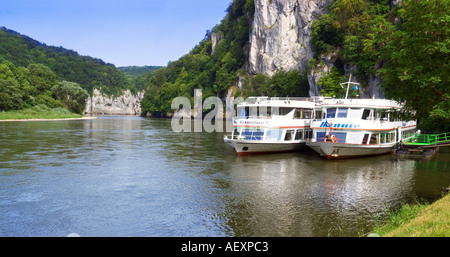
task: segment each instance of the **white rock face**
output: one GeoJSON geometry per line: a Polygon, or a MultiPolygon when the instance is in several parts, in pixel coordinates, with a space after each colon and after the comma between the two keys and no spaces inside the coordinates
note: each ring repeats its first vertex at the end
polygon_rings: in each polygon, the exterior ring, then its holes
{"type": "Polygon", "coordinates": [[[86,106],[85,113],[90,114],[104,114],[127,115],[137,115],[142,112],[140,102],[144,96],[144,92],[140,92],[139,91],[137,95],[133,95],[129,90],[124,91],[123,94],[117,97],[111,97],[103,95],[98,89],[94,89],[92,96],[86,100],[86,106]]]}
{"type": "Polygon", "coordinates": [[[311,26],[313,21],[321,16],[327,11],[327,7],[331,0],[255,0],[255,14],[252,32],[250,38],[249,69],[250,73],[254,74],[261,73],[272,75],[277,71],[283,69],[287,71],[295,69],[302,70],[307,67],[308,62],[313,56],[310,43],[311,26]]]}
{"type": "MultiPolygon", "coordinates": [[[[332,0],[255,0],[255,12],[252,31],[250,38],[249,71],[252,74],[263,73],[271,75],[282,69],[286,71],[295,70],[305,70],[308,66],[308,62],[313,56],[312,46],[310,42],[311,38],[311,26],[314,20],[318,19],[324,14],[328,12],[328,7],[332,0]]],[[[311,67],[307,75],[310,88],[309,92],[310,96],[316,96],[320,94],[322,88],[317,83],[322,76],[329,74],[330,69],[333,65],[333,54],[319,57],[320,64],[315,67],[311,67]]],[[[381,79],[379,75],[368,76],[368,88],[359,88],[361,97],[372,98],[370,97],[380,98],[384,97],[383,91],[380,87],[381,79]]],[[[402,2],[398,0],[391,0],[392,7],[402,2]]],[[[355,71],[351,69],[346,72],[346,76],[355,71]]]]}

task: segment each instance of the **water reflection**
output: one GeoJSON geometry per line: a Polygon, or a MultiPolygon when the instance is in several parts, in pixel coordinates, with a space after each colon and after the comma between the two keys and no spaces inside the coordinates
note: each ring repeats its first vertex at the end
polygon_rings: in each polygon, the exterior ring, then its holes
{"type": "Polygon", "coordinates": [[[373,223],[360,221],[366,219],[373,219],[374,214],[383,212],[387,207],[397,204],[413,194],[413,160],[408,160],[395,163],[387,170],[381,168],[392,161],[388,158],[377,158],[375,163],[368,165],[367,160],[351,161],[323,161],[307,152],[298,154],[274,155],[241,159],[227,168],[231,170],[231,184],[228,190],[234,193],[234,197],[223,200],[228,201],[224,216],[230,219],[226,222],[238,236],[325,236],[332,230],[343,230],[339,235],[356,235],[361,231],[367,230],[373,223]]]}
{"type": "Polygon", "coordinates": [[[237,157],[233,149],[223,142],[223,133],[176,133],[171,130],[170,120],[133,117],[105,117],[94,120],[78,121],[0,123],[0,201],[2,213],[0,236],[63,236],[75,232],[83,236],[328,236],[356,236],[369,232],[374,223],[374,217],[384,212],[385,208],[395,208],[417,196],[440,196],[442,187],[450,186],[449,158],[450,152],[442,151],[430,160],[398,159],[390,155],[358,159],[330,161],[321,159],[313,151],[295,153],[237,157]]]}

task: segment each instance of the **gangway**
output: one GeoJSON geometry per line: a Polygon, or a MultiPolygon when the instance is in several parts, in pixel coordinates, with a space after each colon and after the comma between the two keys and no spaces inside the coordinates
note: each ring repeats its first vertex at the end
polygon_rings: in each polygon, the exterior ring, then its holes
{"type": "Polygon", "coordinates": [[[450,146],[450,132],[446,132],[448,133],[436,134],[417,134],[412,137],[407,139],[403,141],[403,144],[407,146],[420,146],[424,148],[430,147],[441,146],[450,146]]]}
{"type": "Polygon", "coordinates": [[[397,151],[397,155],[404,156],[411,156],[415,157],[419,156],[426,157],[430,157],[441,147],[446,146],[450,146],[450,132],[445,133],[437,134],[417,134],[413,136],[402,141],[401,145],[397,151]]]}

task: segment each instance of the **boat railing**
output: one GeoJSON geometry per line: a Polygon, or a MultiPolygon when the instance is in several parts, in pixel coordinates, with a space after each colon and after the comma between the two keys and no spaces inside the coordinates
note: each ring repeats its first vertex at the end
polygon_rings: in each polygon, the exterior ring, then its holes
{"type": "Polygon", "coordinates": [[[237,138],[237,139],[254,140],[262,140],[264,135],[264,131],[255,131],[251,130],[253,131],[242,131],[240,137],[242,138],[237,138]]]}
{"type": "Polygon", "coordinates": [[[224,138],[226,140],[245,140],[246,138],[245,136],[237,135],[225,135],[224,138]]]}
{"type": "Polygon", "coordinates": [[[246,99],[245,98],[245,103],[249,104],[253,104],[257,102],[264,101],[288,101],[292,100],[299,101],[308,101],[312,102],[316,99],[309,97],[277,97],[257,96],[253,96],[246,99]]]}
{"type": "Polygon", "coordinates": [[[258,115],[256,116],[239,116],[236,118],[241,119],[271,119],[272,117],[272,115],[258,115]]]}
{"type": "Polygon", "coordinates": [[[329,135],[325,135],[317,138],[314,142],[324,142],[341,143],[346,143],[346,139],[344,138],[340,138],[335,136],[333,137],[329,135]]]}
{"type": "Polygon", "coordinates": [[[449,142],[450,140],[450,132],[446,133],[438,134],[417,134],[409,138],[404,140],[403,143],[407,144],[424,145],[436,145],[442,143],[449,142]]]}

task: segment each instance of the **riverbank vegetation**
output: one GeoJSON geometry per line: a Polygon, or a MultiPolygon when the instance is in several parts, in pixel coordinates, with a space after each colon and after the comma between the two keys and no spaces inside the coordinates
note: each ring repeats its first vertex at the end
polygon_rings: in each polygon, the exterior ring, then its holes
{"type": "MultiPolygon", "coordinates": [[[[42,106],[46,106],[50,109],[57,109],[59,114],[59,108],[65,108],[69,111],[79,114],[83,113],[86,103],[85,101],[89,96],[86,90],[76,83],[64,81],[58,81],[55,73],[49,68],[42,64],[31,64],[26,67],[16,67],[11,61],[5,61],[0,64],[0,111],[6,112],[17,110],[27,110],[36,111],[32,107],[36,106],[40,111],[42,106]]],[[[18,114],[21,112],[9,112],[9,115],[18,114]]]]}
{"type": "MultiPolygon", "coordinates": [[[[86,100],[96,87],[102,93],[109,96],[122,94],[123,90],[129,90],[134,93],[138,92],[132,79],[128,77],[112,64],[108,64],[99,59],[79,55],[77,52],[60,47],[48,46],[35,40],[3,27],[0,27],[0,111],[3,117],[14,119],[27,118],[31,116],[38,118],[60,118],[68,115],[60,108],[64,108],[71,112],[77,114],[68,116],[78,116],[85,110],[86,100]]],[[[125,68],[127,73],[134,74],[143,70],[136,67],[125,68]]],[[[143,67],[144,71],[153,70],[160,67],[143,67]]]]}
{"type": "MultiPolygon", "coordinates": [[[[334,60],[334,66],[341,76],[347,71],[353,72],[363,87],[368,87],[368,81],[379,75],[381,79],[381,85],[387,98],[393,99],[404,103],[409,117],[418,120],[421,129],[439,132],[445,132],[450,130],[450,91],[448,74],[450,57],[450,16],[448,12],[450,8],[450,2],[446,0],[409,0],[399,1],[394,7],[390,0],[345,0],[332,2],[329,13],[324,15],[312,24],[312,45],[315,55],[311,63],[316,63],[325,56],[332,56],[334,60]]],[[[340,91],[339,87],[332,88],[328,87],[337,83],[331,76],[337,77],[334,72],[323,76],[319,82],[324,91],[340,91]],[[334,83],[324,83],[330,81],[334,83]]],[[[328,92],[332,94],[338,95],[338,92],[328,92]]]]}
{"type": "Polygon", "coordinates": [[[64,47],[49,46],[31,38],[4,27],[0,27],[0,63],[7,61],[11,62],[17,67],[28,67],[33,64],[39,64],[45,66],[54,73],[55,77],[58,81],[68,81],[77,83],[91,95],[95,87],[103,93],[110,95],[118,95],[125,89],[130,89],[132,86],[126,75],[113,65],[106,63],[100,59],[80,55],[75,51],[63,48],[64,47]]]}
{"type": "Polygon", "coordinates": [[[403,205],[399,210],[393,211],[388,211],[387,216],[387,221],[381,222],[372,231],[380,236],[393,237],[450,237],[450,194],[448,194],[441,199],[431,204],[418,203],[403,205]]]}
{"type": "Polygon", "coordinates": [[[56,108],[51,108],[45,105],[38,105],[22,110],[14,110],[5,112],[5,111],[0,112],[0,120],[21,120],[44,119],[56,119],[77,118],[81,118],[82,116],[81,114],[71,113],[68,109],[60,107],[56,108]]]}

